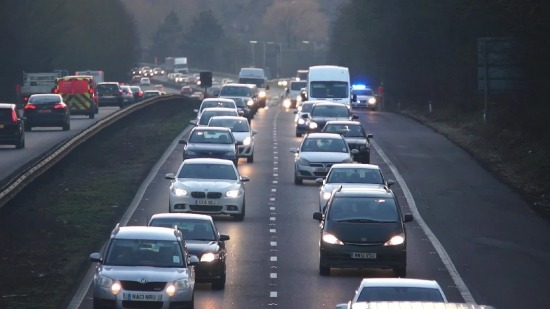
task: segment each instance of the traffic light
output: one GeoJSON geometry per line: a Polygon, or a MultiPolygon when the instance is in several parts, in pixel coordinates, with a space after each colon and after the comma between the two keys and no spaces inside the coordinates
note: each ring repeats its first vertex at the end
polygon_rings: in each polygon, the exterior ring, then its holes
{"type": "Polygon", "coordinates": [[[200,72],[200,83],[201,87],[211,87],[212,85],[212,72],[200,72]]]}

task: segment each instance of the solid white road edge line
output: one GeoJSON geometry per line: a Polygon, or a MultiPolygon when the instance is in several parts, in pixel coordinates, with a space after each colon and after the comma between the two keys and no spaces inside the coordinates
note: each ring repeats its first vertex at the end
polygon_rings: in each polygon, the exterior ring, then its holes
{"type": "Polygon", "coordinates": [[[450,275],[465,302],[475,304],[476,302],[469,289],[458,272],[450,257],[438,239],[428,226],[421,216],[419,212],[414,199],[406,183],[396,167],[385,154],[383,150],[379,147],[375,141],[371,140],[370,142],[385,163],[387,164],[394,175],[402,190],[412,213],[414,217],[414,221],[418,223],[418,224],[431,242],[450,275]]]}
{"type": "MultiPolygon", "coordinates": [[[[140,186],[129,207],[122,217],[120,221],[119,220],[121,226],[125,226],[137,208],[145,192],[162,166],[178,145],[181,138],[191,130],[192,126],[188,126],[174,139],[169,147],[152,168],[144,182],[140,186]]],[[[67,308],[70,309],[75,309],[79,308],[87,292],[91,285],[95,271],[95,265],[92,265],[88,270],[77,291],[76,291],[67,308]]]]}

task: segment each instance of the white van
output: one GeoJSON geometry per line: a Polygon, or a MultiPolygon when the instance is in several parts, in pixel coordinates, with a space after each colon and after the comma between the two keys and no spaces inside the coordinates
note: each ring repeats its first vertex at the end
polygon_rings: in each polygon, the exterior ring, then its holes
{"type": "Polygon", "coordinates": [[[330,65],[322,65],[309,67],[307,86],[307,100],[324,100],[344,104],[350,108],[352,99],[350,89],[350,78],[349,69],[346,67],[330,65]]]}
{"type": "Polygon", "coordinates": [[[269,90],[269,86],[266,82],[266,78],[264,70],[261,68],[241,68],[239,75],[239,84],[252,84],[256,85],[259,91],[258,96],[259,107],[265,107],[267,98],[267,90],[269,90]]]}

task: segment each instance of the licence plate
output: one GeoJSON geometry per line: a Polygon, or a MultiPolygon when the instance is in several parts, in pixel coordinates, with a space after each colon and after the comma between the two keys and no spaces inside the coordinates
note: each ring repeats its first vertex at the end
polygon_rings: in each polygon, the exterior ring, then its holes
{"type": "Polygon", "coordinates": [[[216,201],[214,200],[196,200],[196,204],[199,205],[216,205],[216,201]]]}
{"type": "Polygon", "coordinates": [[[42,109],[37,112],[44,113],[49,113],[52,111],[49,109],[42,109]]]}
{"type": "Polygon", "coordinates": [[[328,172],[328,168],[317,168],[316,167],[315,172],[328,172]]]}
{"type": "Polygon", "coordinates": [[[133,301],[162,301],[162,295],[158,294],[152,294],[132,293],[123,293],[123,298],[124,300],[133,301]]]}
{"type": "Polygon", "coordinates": [[[352,253],[351,257],[355,259],[376,259],[377,255],[376,253],[352,253]]]}

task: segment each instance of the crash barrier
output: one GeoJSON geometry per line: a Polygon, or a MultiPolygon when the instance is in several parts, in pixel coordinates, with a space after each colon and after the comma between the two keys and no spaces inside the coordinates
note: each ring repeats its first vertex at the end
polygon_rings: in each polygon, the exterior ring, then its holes
{"type": "Polygon", "coordinates": [[[78,134],[63,141],[55,145],[44,153],[40,155],[1,181],[0,188],[0,209],[35,179],[52,167],[78,146],[115,122],[145,107],[161,102],[183,97],[178,94],[168,94],[144,100],[117,111],[98,121],[78,134]]]}

